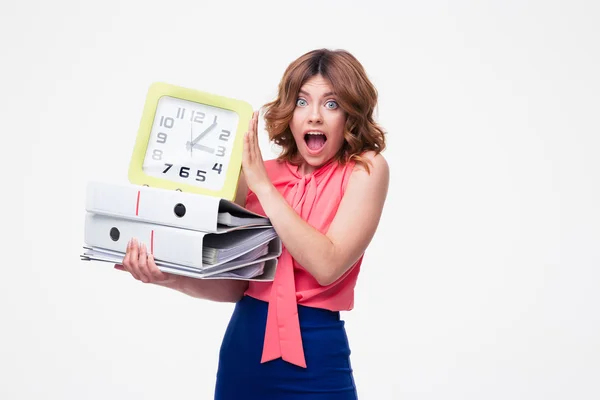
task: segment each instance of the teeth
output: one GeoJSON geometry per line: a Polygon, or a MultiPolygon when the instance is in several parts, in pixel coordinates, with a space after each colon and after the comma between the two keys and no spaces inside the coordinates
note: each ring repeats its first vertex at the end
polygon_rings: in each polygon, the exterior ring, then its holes
{"type": "Polygon", "coordinates": [[[307,132],[307,134],[312,135],[324,135],[324,133],[320,132],[310,131],[312,132],[307,132]]]}

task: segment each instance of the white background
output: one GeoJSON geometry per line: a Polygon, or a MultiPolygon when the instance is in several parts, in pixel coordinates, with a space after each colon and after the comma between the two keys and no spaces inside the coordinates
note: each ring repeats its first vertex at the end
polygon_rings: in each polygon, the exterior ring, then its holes
{"type": "MultiPolygon", "coordinates": [[[[600,7],[596,1],[294,1],[211,2],[199,1],[6,1],[0,4],[0,79],[2,271],[0,278],[0,399],[211,399],[219,345],[233,305],[200,301],[163,288],[145,285],[106,264],[79,262],[83,235],[84,189],[89,180],[127,182],[127,170],[148,86],[158,80],[246,100],[257,108],[273,98],[286,65],[305,52],[320,47],[347,49],[360,59],[380,93],[378,120],[389,134],[385,154],[391,169],[391,185],[382,222],[366,256],[356,293],[356,309],[345,314],[356,380],[361,399],[525,399],[600,399],[600,156],[599,122],[600,90],[600,7]]],[[[265,158],[275,157],[263,131],[260,136],[265,158]]]]}

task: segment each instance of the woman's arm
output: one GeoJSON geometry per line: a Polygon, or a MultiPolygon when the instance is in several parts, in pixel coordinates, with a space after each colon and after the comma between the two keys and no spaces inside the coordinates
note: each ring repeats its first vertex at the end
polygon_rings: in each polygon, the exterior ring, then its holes
{"type": "Polygon", "coordinates": [[[198,279],[182,276],[176,276],[174,281],[167,283],[155,283],[158,285],[170,288],[196,298],[205,299],[218,302],[236,302],[241,299],[248,286],[248,281],[224,279],[214,279],[206,280],[198,279]]]}
{"type": "Polygon", "coordinates": [[[361,166],[356,166],[350,178],[344,195],[335,217],[325,235],[321,233],[306,222],[293,210],[279,192],[271,185],[260,186],[255,193],[262,206],[286,248],[297,262],[301,265],[323,286],[331,284],[344,274],[357,260],[363,254],[373,237],[380,219],[388,189],[389,171],[387,163],[381,154],[376,155],[368,154],[367,158],[371,161],[370,174],[361,166]]]}

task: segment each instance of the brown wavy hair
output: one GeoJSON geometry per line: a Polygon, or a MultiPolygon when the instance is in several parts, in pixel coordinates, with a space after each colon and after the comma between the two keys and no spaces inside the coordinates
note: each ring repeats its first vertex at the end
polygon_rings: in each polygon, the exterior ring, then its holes
{"type": "Polygon", "coordinates": [[[299,164],[299,152],[290,129],[289,124],[292,119],[300,89],[309,78],[320,75],[329,81],[336,96],[337,102],[346,115],[343,146],[334,158],[342,164],[352,160],[365,167],[369,172],[368,161],[362,156],[365,151],[373,151],[377,154],[385,149],[385,131],[374,121],[373,114],[377,105],[378,94],[376,89],[369,79],[361,63],[348,51],[340,50],[319,49],[308,52],[291,63],[287,68],[280,82],[276,99],[264,105],[265,126],[271,141],[282,148],[281,154],[276,158],[281,161],[287,161],[293,164],[299,164]]]}

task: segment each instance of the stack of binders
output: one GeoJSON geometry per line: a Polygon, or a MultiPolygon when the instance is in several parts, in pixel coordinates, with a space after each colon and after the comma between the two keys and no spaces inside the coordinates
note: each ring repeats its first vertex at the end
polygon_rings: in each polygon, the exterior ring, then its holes
{"type": "Polygon", "coordinates": [[[93,182],[88,184],[86,195],[86,211],[84,233],[84,250],[81,260],[121,263],[126,251],[127,244],[131,238],[136,238],[140,243],[144,243],[161,271],[202,279],[236,279],[266,281],[273,280],[278,259],[282,250],[281,242],[268,218],[252,212],[230,201],[217,197],[135,185],[124,185],[93,182]]]}

